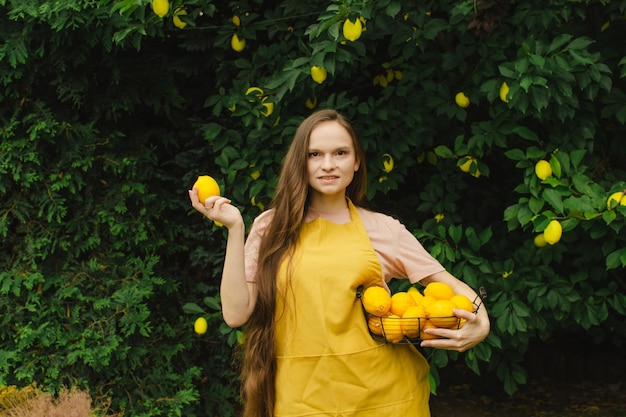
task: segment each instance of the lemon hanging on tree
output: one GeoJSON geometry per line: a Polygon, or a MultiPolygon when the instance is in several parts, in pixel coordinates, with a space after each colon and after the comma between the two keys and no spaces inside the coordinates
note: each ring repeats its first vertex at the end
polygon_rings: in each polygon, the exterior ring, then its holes
{"type": "Polygon", "coordinates": [[[172,18],[174,24],[177,28],[182,29],[186,27],[187,23],[178,16],[187,15],[187,11],[184,8],[180,7],[176,9],[172,18]]]}
{"type": "Polygon", "coordinates": [[[500,88],[499,93],[500,99],[504,102],[508,103],[509,99],[508,95],[510,89],[507,83],[505,82],[503,82],[500,88]]]}
{"type": "Polygon", "coordinates": [[[562,234],[562,227],[559,221],[553,219],[548,225],[544,231],[543,235],[545,240],[548,244],[553,245],[560,241],[562,234]]]}
{"type": "Polygon", "coordinates": [[[346,39],[350,41],[355,41],[360,38],[363,31],[361,20],[357,18],[355,22],[353,22],[349,19],[345,19],[343,26],[343,34],[346,39]]]}
{"type": "Polygon", "coordinates": [[[274,109],[274,103],[272,102],[267,102],[265,97],[262,101],[262,104],[264,108],[265,109],[261,110],[261,114],[266,117],[268,117],[273,113],[274,109]]]}
{"type": "Polygon", "coordinates": [[[239,38],[237,34],[236,33],[232,35],[231,40],[231,46],[234,51],[239,52],[243,51],[245,47],[246,43],[246,42],[245,38],[239,38]]]}
{"type": "Polygon", "coordinates": [[[152,9],[155,14],[161,18],[162,18],[168,13],[170,6],[170,4],[168,0],[153,0],[152,3],[152,9]]]}
{"type": "Polygon", "coordinates": [[[545,247],[547,244],[545,237],[543,233],[539,233],[541,234],[537,234],[533,240],[535,246],[539,248],[545,247]]]}
{"type": "Polygon", "coordinates": [[[455,101],[458,106],[462,108],[466,108],[470,105],[470,100],[468,96],[463,92],[458,92],[455,97],[455,101]]]}
{"type": "Polygon", "coordinates": [[[545,160],[541,160],[536,163],[535,168],[535,173],[538,178],[543,181],[544,180],[549,177],[552,176],[552,170],[551,166],[549,162],[545,160]]]}
{"type": "Polygon", "coordinates": [[[383,163],[383,172],[388,173],[392,171],[394,167],[394,160],[393,158],[390,154],[386,153],[382,155],[383,163]]]}
{"type": "Polygon", "coordinates": [[[204,317],[200,317],[195,320],[194,325],[194,330],[197,334],[201,335],[205,334],[208,328],[208,324],[205,318],[204,317]]]}
{"type": "Polygon", "coordinates": [[[626,206],[626,196],[624,191],[618,191],[610,195],[607,201],[607,210],[611,210],[615,208],[620,205],[622,206],[626,206]]]}
{"type": "Polygon", "coordinates": [[[313,80],[319,84],[321,84],[326,80],[327,76],[327,71],[324,67],[318,66],[312,66],[310,72],[311,70],[311,76],[313,80]]]}

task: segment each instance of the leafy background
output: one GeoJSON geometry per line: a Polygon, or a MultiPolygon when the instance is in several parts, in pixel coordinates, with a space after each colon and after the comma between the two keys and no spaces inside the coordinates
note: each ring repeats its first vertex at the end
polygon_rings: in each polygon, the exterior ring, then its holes
{"type": "Polygon", "coordinates": [[[368,154],[370,206],[398,217],[449,270],[475,288],[486,287],[493,331],[485,342],[463,355],[438,350],[429,354],[435,384],[439,382],[439,369],[460,361],[475,372],[496,377],[506,393],[513,393],[529,377],[523,361],[530,343],[566,337],[600,345],[623,346],[626,330],[624,206],[607,206],[608,195],[626,189],[626,98],[625,1],[537,1],[498,0],[402,2],[398,0],[270,1],[173,0],[165,17],[156,16],[149,0],[91,1],[0,0],[0,333],[0,384],[25,386],[34,381],[54,392],[65,386],[87,387],[96,401],[110,401],[112,408],[133,416],[234,415],[238,403],[237,360],[239,332],[222,324],[217,295],[226,231],[192,213],[186,194],[197,175],[211,174],[242,212],[248,225],[271,199],[283,154],[299,122],[314,109],[330,107],[343,112],[355,125],[368,154]],[[557,244],[539,248],[532,241],[554,218],[563,225],[563,237],[557,244]],[[341,27],[346,18],[365,20],[363,35],[355,42],[345,40],[341,27]],[[549,160],[554,174],[542,182],[534,175],[535,162],[549,160]],[[193,333],[193,322],[200,314],[209,320],[209,331],[201,337],[193,333]],[[324,67],[328,77],[320,84],[311,78],[311,66],[324,67]],[[233,51],[230,40],[235,33],[247,43],[241,52],[233,51]],[[454,96],[461,91],[471,100],[467,108],[457,106],[454,96]],[[187,25],[180,29],[172,19],[181,6],[187,14],[176,16],[187,25]],[[510,88],[507,101],[501,100],[499,90],[504,81],[510,88]],[[458,169],[471,159],[468,172],[458,169]]]}

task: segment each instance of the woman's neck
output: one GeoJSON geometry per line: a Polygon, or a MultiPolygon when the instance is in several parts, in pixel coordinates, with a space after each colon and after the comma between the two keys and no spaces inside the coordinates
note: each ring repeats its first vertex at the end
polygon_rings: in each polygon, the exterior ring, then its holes
{"type": "Polygon", "coordinates": [[[348,203],[345,195],[337,196],[331,196],[319,195],[312,198],[309,204],[309,208],[322,211],[333,211],[342,210],[348,208],[348,203]]]}

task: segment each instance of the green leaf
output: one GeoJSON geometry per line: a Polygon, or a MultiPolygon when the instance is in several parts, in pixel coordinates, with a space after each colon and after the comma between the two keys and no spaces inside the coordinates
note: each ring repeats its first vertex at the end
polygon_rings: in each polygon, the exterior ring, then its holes
{"type": "Polygon", "coordinates": [[[567,47],[570,51],[571,53],[571,50],[582,50],[588,48],[591,44],[595,42],[593,39],[586,37],[579,37],[570,42],[567,47]]]}
{"type": "Polygon", "coordinates": [[[559,50],[558,53],[563,48],[565,44],[569,42],[572,38],[573,36],[569,34],[560,34],[554,38],[551,43],[546,52],[547,56],[559,50]]]}
{"type": "Polygon", "coordinates": [[[447,146],[443,145],[438,145],[434,150],[435,154],[440,157],[445,158],[453,158],[454,154],[447,146]]]}
{"type": "Polygon", "coordinates": [[[182,309],[185,313],[190,314],[201,315],[205,315],[206,313],[200,306],[195,303],[187,303],[183,305],[182,309]]]}
{"type": "Polygon", "coordinates": [[[626,249],[619,249],[609,253],[606,257],[606,269],[615,269],[626,266],[626,249]]]}
{"type": "Polygon", "coordinates": [[[392,0],[385,9],[385,13],[389,16],[393,18],[395,18],[399,12],[400,12],[402,7],[402,3],[401,2],[396,0],[392,0]]]}
{"type": "Polygon", "coordinates": [[[564,213],[564,208],[563,203],[561,195],[557,190],[553,189],[547,189],[543,191],[542,196],[548,204],[552,206],[557,213],[564,213]]]}
{"type": "Polygon", "coordinates": [[[428,19],[424,25],[423,31],[423,35],[424,39],[431,40],[435,39],[436,36],[441,32],[447,29],[449,26],[447,21],[443,19],[437,18],[428,19]]]}

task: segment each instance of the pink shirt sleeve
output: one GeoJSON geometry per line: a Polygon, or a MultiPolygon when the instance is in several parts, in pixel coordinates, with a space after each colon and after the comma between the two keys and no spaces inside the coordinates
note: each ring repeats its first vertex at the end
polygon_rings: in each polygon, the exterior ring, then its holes
{"type": "Polygon", "coordinates": [[[366,210],[361,208],[356,208],[364,224],[373,247],[381,262],[384,280],[388,282],[393,278],[408,278],[411,283],[415,283],[435,273],[443,271],[444,267],[433,257],[429,254],[418,240],[402,223],[390,216],[366,210]]]}

